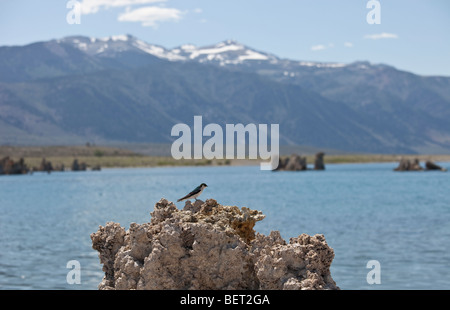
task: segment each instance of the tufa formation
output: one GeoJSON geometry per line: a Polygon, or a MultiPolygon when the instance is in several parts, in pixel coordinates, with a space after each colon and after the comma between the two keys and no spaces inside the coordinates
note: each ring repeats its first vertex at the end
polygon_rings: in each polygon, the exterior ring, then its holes
{"type": "MultiPolygon", "coordinates": [[[[279,163],[277,167],[274,171],[303,171],[310,170],[307,165],[307,158],[301,156],[297,154],[293,154],[287,157],[279,158],[279,163]]],[[[314,166],[313,170],[325,170],[324,157],[325,153],[320,152],[315,154],[314,162],[314,166]]]]}
{"type": "Polygon", "coordinates": [[[447,171],[447,169],[440,166],[430,161],[426,161],[425,166],[425,170],[420,164],[420,162],[417,158],[411,161],[412,160],[402,158],[399,163],[398,167],[395,168],[394,171],[425,171],[423,170],[429,171],[434,170],[447,171]]]}
{"type": "Polygon", "coordinates": [[[132,289],[155,290],[184,289],[203,290],[254,290],[263,289],[274,290],[287,289],[292,290],[311,289],[339,289],[330,274],[330,266],[334,257],[334,251],[327,244],[323,235],[310,236],[303,234],[286,242],[277,231],[273,231],[267,236],[255,232],[253,228],[256,222],[264,219],[262,212],[242,207],[220,205],[213,199],[191,202],[187,201],[183,210],[178,210],[174,203],[162,198],[155,206],[149,223],[139,224],[131,223],[128,231],[117,223],[109,222],[91,235],[93,249],[97,250],[105,275],[98,288],[104,290],[108,289],[127,290],[132,289]]]}

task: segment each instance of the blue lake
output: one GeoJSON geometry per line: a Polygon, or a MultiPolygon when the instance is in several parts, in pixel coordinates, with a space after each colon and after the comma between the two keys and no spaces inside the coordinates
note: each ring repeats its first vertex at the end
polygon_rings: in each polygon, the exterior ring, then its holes
{"type": "MultiPolygon", "coordinates": [[[[450,172],[392,172],[397,163],[378,164],[351,164],[327,165],[327,171],[285,172],[260,171],[258,166],[246,167],[197,167],[105,169],[100,172],[71,172],[0,177],[0,289],[96,289],[104,275],[96,251],[91,248],[90,234],[109,221],[118,222],[128,229],[130,222],[142,223],[148,222],[155,203],[162,197],[174,202],[203,181],[209,186],[201,196],[202,200],[214,197],[220,204],[243,206],[263,211],[267,218],[255,225],[256,232],[269,234],[271,230],[279,230],[286,241],[301,234],[324,234],[327,242],[336,251],[331,270],[333,278],[341,289],[450,289],[450,172]],[[81,266],[81,284],[67,284],[66,277],[68,272],[67,263],[71,260],[78,260],[81,266]],[[371,269],[366,267],[369,260],[377,260],[381,267],[380,274],[381,284],[368,284],[366,278],[371,269]]],[[[437,163],[449,169],[450,163],[437,163]]],[[[184,203],[176,203],[180,209],[184,203]]]]}

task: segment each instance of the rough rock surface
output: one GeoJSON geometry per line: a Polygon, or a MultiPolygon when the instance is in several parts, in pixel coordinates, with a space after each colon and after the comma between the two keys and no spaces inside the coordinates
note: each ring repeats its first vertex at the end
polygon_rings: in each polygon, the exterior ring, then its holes
{"type": "Polygon", "coordinates": [[[413,159],[415,160],[411,161],[407,159],[401,159],[397,168],[394,169],[394,171],[422,171],[423,169],[420,165],[420,163],[418,159],[413,159]]]}
{"type": "Polygon", "coordinates": [[[267,236],[255,232],[253,228],[256,222],[266,217],[259,211],[233,206],[222,206],[213,199],[191,203],[187,201],[183,210],[178,210],[174,204],[163,198],[155,206],[150,223],[139,224],[131,223],[127,231],[117,223],[109,222],[91,235],[93,248],[98,251],[105,275],[98,289],[211,289],[219,290],[250,289],[338,289],[330,274],[330,266],[334,257],[334,251],[327,244],[323,235],[310,236],[305,234],[290,239],[289,243],[282,239],[278,231],[273,231],[267,236]]]}
{"type": "Polygon", "coordinates": [[[443,172],[447,171],[447,169],[440,166],[430,161],[426,161],[425,166],[427,171],[428,170],[436,170],[445,171],[443,172]]]}
{"type": "Polygon", "coordinates": [[[283,171],[300,171],[307,170],[307,162],[306,158],[296,154],[294,154],[289,157],[281,158],[279,160],[279,164],[276,170],[283,171]]]}
{"type": "Polygon", "coordinates": [[[5,157],[1,159],[0,160],[0,175],[5,174],[9,175],[16,174],[24,174],[28,173],[28,168],[24,161],[23,157],[17,162],[15,162],[11,159],[9,157],[5,157]]]}
{"type": "Polygon", "coordinates": [[[315,158],[314,169],[317,170],[325,170],[324,157],[325,153],[323,152],[318,152],[320,153],[316,153],[315,158]]]}
{"type": "Polygon", "coordinates": [[[54,171],[53,166],[51,162],[46,160],[47,159],[43,158],[39,167],[36,171],[49,172],[54,171]]]}
{"type": "Polygon", "coordinates": [[[71,169],[73,171],[86,171],[86,164],[84,162],[78,163],[78,160],[76,159],[75,158],[72,164],[71,169]]]}
{"type": "MultiPolygon", "coordinates": [[[[419,159],[415,158],[417,159],[415,159],[411,161],[407,159],[401,159],[399,163],[398,167],[395,168],[394,171],[423,171],[424,169],[420,164],[419,159]]],[[[425,166],[425,170],[429,171],[430,170],[435,170],[446,171],[448,170],[430,161],[426,161],[425,166]]]]}

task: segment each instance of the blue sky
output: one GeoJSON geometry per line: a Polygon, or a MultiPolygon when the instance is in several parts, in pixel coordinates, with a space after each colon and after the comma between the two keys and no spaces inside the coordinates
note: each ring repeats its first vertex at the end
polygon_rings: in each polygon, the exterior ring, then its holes
{"type": "Polygon", "coordinates": [[[65,8],[69,0],[0,0],[0,45],[20,45],[72,35],[81,35],[100,37],[123,34],[131,34],[147,42],[161,45],[170,48],[188,43],[200,46],[209,45],[228,39],[234,39],[258,50],[272,53],[280,57],[308,61],[341,62],[346,63],[365,60],[392,65],[400,69],[424,75],[441,75],[450,76],[450,0],[381,0],[381,24],[367,24],[366,17],[371,10],[365,7],[369,0],[230,0],[223,1],[211,0],[80,0],[82,11],[80,24],[68,24],[65,18],[71,9],[65,8]]]}

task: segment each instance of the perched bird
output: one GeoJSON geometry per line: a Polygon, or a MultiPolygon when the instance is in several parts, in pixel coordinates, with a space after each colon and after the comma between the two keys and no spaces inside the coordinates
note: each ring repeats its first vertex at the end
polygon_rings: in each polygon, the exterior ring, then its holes
{"type": "Polygon", "coordinates": [[[182,198],[178,199],[177,202],[179,202],[188,199],[193,199],[197,200],[197,198],[207,186],[205,183],[203,183],[197,187],[192,191],[188,194],[182,198]]]}

